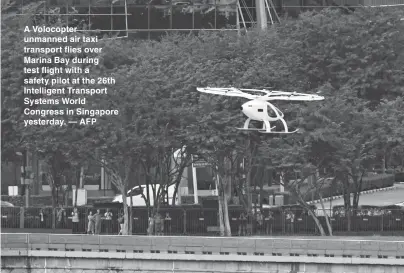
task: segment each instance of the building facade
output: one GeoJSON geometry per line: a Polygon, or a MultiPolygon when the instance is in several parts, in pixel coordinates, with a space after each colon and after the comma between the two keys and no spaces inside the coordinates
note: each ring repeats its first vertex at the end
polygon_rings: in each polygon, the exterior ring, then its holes
{"type": "Polygon", "coordinates": [[[62,14],[65,21],[72,25],[77,26],[84,31],[91,31],[101,37],[108,36],[116,37],[147,38],[156,39],[169,32],[196,32],[202,30],[222,30],[234,31],[251,28],[261,24],[270,24],[277,21],[281,15],[296,17],[299,13],[308,10],[342,6],[352,7],[367,6],[404,5],[404,0],[112,0],[46,0],[45,6],[40,8],[48,14],[62,14]]]}

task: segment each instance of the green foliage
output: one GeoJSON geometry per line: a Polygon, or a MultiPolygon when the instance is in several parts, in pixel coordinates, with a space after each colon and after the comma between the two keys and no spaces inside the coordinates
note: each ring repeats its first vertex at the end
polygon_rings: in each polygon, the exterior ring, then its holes
{"type": "Polygon", "coordinates": [[[335,90],[346,89],[358,94],[363,97],[376,102],[382,98],[402,96],[403,92],[402,85],[403,81],[402,72],[403,58],[402,54],[404,42],[404,35],[402,31],[403,24],[400,20],[403,16],[403,10],[391,8],[381,8],[379,9],[358,9],[352,14],[344,15],[337,9],[329,9],[316,14],[309,13],[303,14],[299,21],[286,23],[281,29],[282,33],[294,38],[295,48],[293,52],[301,61],[301,65],[294,68],[293,72],[303,77],[305,89],[313,89],[320,88],[325,84],[330,84],[335,90]]]}
{"type": "MultiPolygon", "coordinates": [[[[224,33],[202,32],[197,36],[171,34],[159,42],[116,39],[102,41],[97,44],[103,48],[100,65],[91,68],[90,78],[107,75],[116,78],[116,85],[109,88],[108,95],[89,97],[87,108],[100,109],[119,109],[120,117],[103,116],[94,126],[71,125],[59,128],[46,127],[26,128],[22,127],[22,84],[23,74],[14,72],[22,70],[22,35],[11,23],[2,29],[2,145],[3,151],[12,155],[17,147],[33,147],[52,157],[62,154],[69,166],[78,166],[86,159],[107,159],[106,166],[114,175],[121,191],[125,192],[131,181],[130,171],[142,166],[147,181],[152,184],[170,184],[166,163],[170,161],[172,152],[186,146],[189,152],[201,154],[216,167],[220,175],[236,180],[241,178],[236,166],[240,159],[250,156],[252,146],[257,145],[257,152],[252,155],[260,165],[282,168],[297,169],[327,168],[343,177],[349,177],[357,182],[383,155],[396,153],[403,144],[403,83],[404,37],[401,11],[386,9],[361,9],[347,15],[335,10],[303,14],[299,20],[285,21],[264,33],[255,33],[242,37],[224,33]],[[313,93],[319,91],[326,97],[326,101],[309,103],[275,103],[281,108],[290,127],[300,129],[298,134],[276,137],[238,131],[245,119],[239,109],[242,99],[202,95],[194,89],[199,86],[230,86],[250,88],[271,87],[280,90],[313,93]]],[[[79,43],[80,48],[87,45],[79,43]]]]}

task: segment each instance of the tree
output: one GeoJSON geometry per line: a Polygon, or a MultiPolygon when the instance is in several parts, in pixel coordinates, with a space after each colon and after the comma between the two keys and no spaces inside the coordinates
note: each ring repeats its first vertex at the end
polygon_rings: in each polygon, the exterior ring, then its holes
{"type": "Polygon", "coordinates": [[[404,36],[402,30],[402,24],[403,10],[391,8],[375,9],[364,9],[358,9],[353,13],[345,14],[337,9],[327,9],[317,13],[311,12],[302,14],[299,20],[286,22],[279,28],[279,32],[294,38],[295,47],[292,55],[296,56],[302,61],[302,66],[297,66],[291,71],[303,84],[302,89],[311,90],[319,88],[326,84],[330,85],[336,91],[349,88],[352,92],[377,104],[381,98],[393,98],[402,95],[402,79],[400,69],[403,59],[402,49],[404,36]]]}
{"type": "MultiPolygon", "coordinates": [[[[45,118],[47,110],[60,110],[65,108],[57,103],[55,107],[49,102],[44,106],[40,99],[49,100],[49,96],[29,94],[24,93],[24,87],[30,88],[38,86],[24,84],[24,80],[36,77],[53,78],[50,73],[37,73],[33,74],[25,73],[16,73],[16,71],[23,71],[25,67],[42,67],[47,65],[39,64],[32,65],[25,63],[24,56],[38,57],[34,54],[21,54],[26,48],[46,47],[44,43],[25,42],[21,43],[28,34],[21,31],[24,27],[39,24],[47,24],[47,18],[34,16],[42,6],[43,3],[30,3],[24,7],[25,17],[8,15],[2,18],[2,31],[3,37],[7,37],[2,49],[2,64],[4,68],[2,76],[2,84],[3,88],[2,97],[2,148],[6,157],[11,157],[18,149],[28,149],[32,152],[38,154],[40,159],[44,162],[47,170],[46,175],[52,194],[52,204],[55,208],[58,195],[63,179],[67,172],[71,170],[78,158],[71,155],[80,156],[74,151],[77,132],[69,126],[48,127],[44,126],[29,126],[24,122],[45,118]],[[35,112],[27,114],[27,110],[35,112]]],[[[54,33],[40,35],[44,37],[56,37],[61,35],[54,33]]],[[[59,26],[63,25],[63,21],[57,21],[54,25],[59,26]]],[[[67,114],[61,114],[58,118],[67,119],[67,114]]],[[[55,101],[69,96],[56,96],[55,101]]],[[[54,47],[65,45],[62,43],[54,43],[54,47]]],[[[72,43],[72,46],[84,46],[79,43],[72,43]]],[[[53,58],[56,54],[50,54],[45,57],[53,58]]],[[[72,36],[68,34],[68,39],[72,36]]]]}
{"type": "Polygon", "coordinates": [[[376,154],[377,158],[381,162],[382,172],[385,173],[386,169],[390,167],[391,158],[393,154],[394,150],[399,150],[403,145],[403,132],[401,124],[403,123],[403,115],[401,110],[402,104],[402,98],[398,98],[395,100],[383,100],[379,106],[371,113],[372,115],[371,119],[374,123],[373,130],[378,137],[378,138],[375,144],[377,150],[376,154]]]}
{"type": "Polygon", "coordinates": [[[89,129],[85,138],[90,143],[96,139],[90,146],[94,148],[107,163],[110,170],[114,169],[114,179],[122,195],[125,208],[127,192],[135,185],[145,184],[146,192],[143,196],[148,208],[152,208],[150,217],[153,218],[165,196],[169,186],[178,185],[185,167],[190,164],[188,147],[186,126],[193,120],[193,110],[187,101],[186,94],[177,91],[178,84],[183,84],[186,73],[175,69],[175,64],[188,61],[186,56],[177,51],[177,40],[186,39],[180,37],[173,41],[169,40],[161,43],[129,41],[108,40],[103,43],[104,48],[102,56],[103,65],[94,70],[100,76],[107,73],[116,79],[115,89],[122,90],[118,92],[112,92],[107,95],[93,100],[98,108],[119,109],[119,117],[109,117],[101,118],[94,127],[96,131],[91,133],[89,129]],[[116,170],[118,166],[122,166],[131,161],[133,165],[126,165],[130,169],[135,170],[139,174],[131,174],[116,170]],[[180,157],[173,157],[174,153],[180,149],[180,157]],[[144,177],[139,181],[132,181],[136,178],[144,177]],[[176,82],[175,78],[180,78],[182,82],[176,82]]]}
{"type": "MultiPolygon", "coordinates": [[[[352,13],[345,14],[338,10],[330,9],[316,13],[310,12],[301,15],[300,20],[286,22],[277,29],[279,34],[294,38],[286,40],[287,48],[291,48],[289,60],[297,65],[290,67],[294,82],[299,89],[316,91],[321,90],[326,97],[325,106],[320,111],[316,111],[316,115],[328,123],[320,123],[324,130],[318,130],[311,136],[322,142],[317,143],[331,148],[330,155],[327,165],[332,167],[335,171],[344,195],[345,207],[347,211],[358,206],[363,176],[369,169],[376,156],[375,146],[379,141],[388,145],[388,136],[386,128],[380,130],[381,135],[377,135],[371,125],[381,120],[372,118],[373,113],[370,109],[374,110],[383,98],[392,99],[402,95],[402,80],[400,69],[403,63],[402,49],[404,36],[401,30],[402,11],[394,9],[358,9],[352,13]]],[[[307,124],[314,128],[318,127],[313,124],[307,124]]],[[[384,128],[381,124],[375,127],[384,128]]]]}
{"type": "MultiPolygon", "coordinates": [[[[305,131],[302,125],[301,132],[289,137],[284,138],[272,139],[268,142],[262,144],[258,157],[266,160],[280,175],[280,182],[296,201],[313,219],[319,231],[322,236],[326,235],[324,228],[316,213],[316,209],[309,205],[310,195],[315,195],[320,197],[321,210],[323,210],[329,235],[332,235],[332,228],[330,223],[329,216],[324,206],[322,193],[330,184],[326,176],[318,177],[318,170],[327,166],[327,162],[331,153],[324,148],[319,154],[315,147],[321,145],[319,140],[314,137],[317,132],[324,129],[320,127],[317,130],[305,131]]],[[[305,116],[307,120],[313,119],[313,116],[305,116]]]]}

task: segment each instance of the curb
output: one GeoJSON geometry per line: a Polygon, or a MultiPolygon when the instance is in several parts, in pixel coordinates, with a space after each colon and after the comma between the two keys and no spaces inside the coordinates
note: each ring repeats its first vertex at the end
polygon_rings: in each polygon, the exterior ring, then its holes
{"type": "MultiPolygon", "coordinates": [[[[384,188],[369,190],[360,192],[360,195],[373,193],[377,192],[386,191],[392,190],[397,188],[397,186],[393,186],[384,188]]],[[[337,196],[330,197],[324,198],[323,197],[323,202],[326,202],[332,200],[342,199],[344,197],[341,195],[337,196]]],[[[307,204],[315,204],[320,203],[320,199],[316,200],[307,202],[307,204]]],[[[351,195],[352,196],[353,196],[352,192],[351,195]]],[[[403,181],[402,183],[404,183],[403,181]]]]}

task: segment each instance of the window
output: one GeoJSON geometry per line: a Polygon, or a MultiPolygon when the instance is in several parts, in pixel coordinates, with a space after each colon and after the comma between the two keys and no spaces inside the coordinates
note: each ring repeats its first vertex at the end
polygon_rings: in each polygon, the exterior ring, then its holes
{"type": "Polygon", "coordinates": [[[213,190],[216,188],[215,183],[215,182],[213,179],[213,175],[211,170],[210,167],[202,167],[200,168],[196,168],[197,182],[198,191],[199,190],[213,190]]]}

